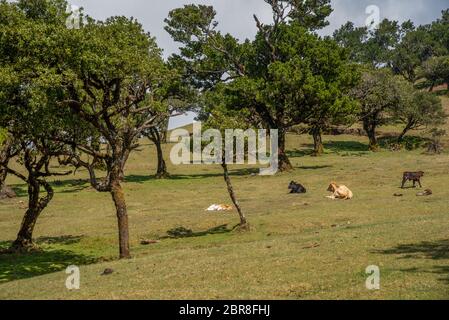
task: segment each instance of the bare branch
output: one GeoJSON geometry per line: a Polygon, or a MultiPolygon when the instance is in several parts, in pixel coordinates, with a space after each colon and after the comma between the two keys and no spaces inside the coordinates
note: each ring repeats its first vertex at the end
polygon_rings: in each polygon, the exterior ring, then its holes
{"type": "Polygon", "coordinates": [[[256,15],[253,16],[256,22],[257,27],[262,35],[263,35],[265,42],[270,49],[271,53],[271,57],[273,62],[277,60],[276,50],[275,46],[271,43],[271,31],[269,31],[269,28],[271,27],[265,28],[265,27],[260,21],[256,15]]]}
{"type": "Polygon", "coordinates": [[[4,168],[8,171],[7,172],[17,177],[27,183],[28,181],[28,180],[25,176],[14,170],[9,168],[10,167],[6,167],[4,168]]]}

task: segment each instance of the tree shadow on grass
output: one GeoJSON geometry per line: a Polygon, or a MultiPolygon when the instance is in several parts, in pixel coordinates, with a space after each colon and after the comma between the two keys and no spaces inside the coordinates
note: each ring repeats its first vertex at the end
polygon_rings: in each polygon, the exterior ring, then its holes
{"type": "Polygon", "coordinates": [[[403,244],[391,249],[381,250],[375,251],[375,253],[388,254],[402,255],[401,259],[412,258],[422,258],[436,260],[449,259],[449,239],[445,240],[433,241],[425,241],[420,243],[414,244],[403,244]]]}
{"type": "MultiPolygon", "coordinates": [[[[402,148],[403,148],[409,151],[419,149],[425,146],[430,140],[427,138],[416,136],[405,136],[400,144],[402,148]]],[[[392,135],[385,135],[378,139],[381,148],[390,149],[394,148],[397,149],[398,141],[397,142],[398,136],[394,134],[392,135]]]]}
{"type": "Polygon", "coordinates": [[[317,170],[330,168],[334,167],[331,165],[318,165],[314,166],[300,166],[299,169],[304,170],[317,170]]]}
{"type": "Polygon", "coordinates": [[[209,235],[223,234],[232,232],[235,229],[230,229],[228,228],[228,224],[224,224],[207,230],[206,231],[194,232],[192,230],[182,227],[173,228],[173,229],[167,231],[167,236],[160,238],[163,239],[177,239],[184,238],[201,237],[209,235]]]}
{"type": "Polygon", "coordinates": [[[418,268],[414,267],[414,268],[401,269],[401,271],[409,273],[413,273],[420,274],[425,273],[430,274],[434,274],[442,276],[438,280],[445,283],[449,284],[449,266],[432,266],[434,267],[426,268],[418,268]]]}
{"type": "MultiPolygon", "coordinates": [[[[361,156],[370,152],[368,145],[360,142],[354,141],[328,141],[323,144],[324,146],[325,152],[339,154],[344,152],[349,153],[357,153],[361,156]]],[[[313,149],[315,145],[311,144],[303,144],[303,147],[308,149],[288,151],[287,155],[292,158],[299,157],[310,156],[314,155],[313,149]]]]}
{"type": "Polygon", "coordinates": [[[58,193],[74,193],[82,191],[89,188],[91,185],[90,186],[90,181],[86,179],[72,179],[68,180],[56,180],[52,182],[51,183],[52,187],[56,188],[58,193]],[[57,190],[59,189],[63,188],[62,189],[64,190],[57,190]]]}
{"type": "MultiPolygon", "coordinates": [[[[71,265],[81,266],[95,263],[100,260],[96,257],[76,253],[72,251],[61,249],[54,249],[48,248],[28,253],[8,253],[4,252],[11,246],[11,241],[2,241],[0,244],[0,284],[17,280],[30,278],[47,274],[61,271],[71,265]]],[[[54,244],[67,245],[79,242],[83,238],[80,236],[64,236],[60,237],[54,237],[40,238],[36,240],[36,244],[54,244]]]]}
{"type": "MultiPolygon", "coordinates": [[[[309,156],[313,154],[313,152],[312,150],[300,149],[302,150],[296,149],[287,151],[286,152],[287,157],[292,158],[297,158],[302,157],[309,156]]],[[[309,146],[311,145],[306,145],[309,146]]]]}
{"type": "MultiPolygon", "coordinates": [[[[82,191],[89,188],[90,184],[89,180],[75,179],[69,180],[61,180],[49,181],[51,186],[54,188],[56,193],[74,193],[82,191]]],[[[27,188],[27,184],[14,184],[16,185],[11,185],[11,187],[19,198],[28,196],[27,188]]]]}
{"type": "Polygon", "coordinates": [[[369,152],[369,146],[366,144],[360,142],[354,141],[332,141],[324,143],[325,150],[326,149],[335,153],[344,152],[369,152]]]}
{"type": "MultiPolygon", "coordinates": [[[[170,175],[170,177],[164,180],[168,181],[173,180],[189,180],[210,178],[217,177],[223,177],[223,173],[219,172],[212,173],[208,173],[188,174],[183,175],[183,174],[174,175],[170,175]]],[[[145,183],[154,180],[156,176],[136,175],[130,175],[125,178],[126,183],[145,183]]],[[[258,168],[245,168],[243,169],[230,169],[230,176],[247,176],[256,174],[260,173],[258,168]]]]}
{"type": "Polygon", "coordinates": [[[36,239],[35,241],[38,245],[49,244],[69,245],[78,243],[85,237],[81,236],[77,236],[67,235],[68,236],[50,237],[41,237],[36,239]]]}
{"type": "MultiPolygon", "coordinates": [[[[383,254],[401,255],[400,259],[418,259],[445,260],[449,260],[449,239],[443,239],[445,240],[433,241],[425,241],[414,244],[402,244],[390,249],[382,250],[377,250],[372,253],[383,254]]],[[[429,273],[443,275],[445,276],[439,280],[449,282],[449,266],[442,266],[438,265],[429,269],[413,268],[403,269],[404,272],[429,273]]]]}
{"type": "Polygon", "coordinates": [[[449,284],[449,266],[434,266],[432,270],[431,269],[431,273],[442,275],[443,277],[438,280],[443,281],[449,284]]]}

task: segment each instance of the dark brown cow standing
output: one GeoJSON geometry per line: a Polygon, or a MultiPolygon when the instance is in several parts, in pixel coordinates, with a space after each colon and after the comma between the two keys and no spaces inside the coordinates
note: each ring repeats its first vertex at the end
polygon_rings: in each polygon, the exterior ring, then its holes
{"type": "Polygon", "coordinates": [[[408,181],[413,181],[413,187],[416,187],[416,183],[418,183],[421,189],[422,187],[421,183],[421,179],[424,175],[424,172],[421,171],[417,172],[405,172],[403,176],[402,187],[403,190],[405,186],[405,183],[408,181]]]}

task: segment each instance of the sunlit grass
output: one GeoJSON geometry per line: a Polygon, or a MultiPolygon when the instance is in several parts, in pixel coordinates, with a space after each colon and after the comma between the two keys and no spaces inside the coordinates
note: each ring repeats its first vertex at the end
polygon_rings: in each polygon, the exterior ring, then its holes
{"type": "MultiPolygon", "coordinates": [[[[54,200],[39,220],[35,234],[42,251],[27,255],[0,255],[0,299],[119,299],[214,299],[219,298],[296,299],[329,298],[382,299],[449,298],[449,213],[448,206],[449,154],[435,156],[423,155],[423,150],[371,153],[367,151],[366,138],[349,136],[325,137],[326,155],[317,158],[309,156],[311,137],[290,135],[287,143],[296,170],[272,177],[255,176],[246,167],[234,167],[232,179],[241,204],[254,230],[248,234],[231,230],[238,221],[237,213],[209,213],[204,211],[211,203],[230,203],[220,168],[216,166],[168,166],[173,179],[154,181],[155,153],[146,143],[129,161],[125,186],[130,219],[131,242],[133,259],[118,262],[116,219],[110,195],[96,192],[90,188],[83,171],[54,184],[56,192],[54,200]],[[414,189],[399,190],[402,172],[406,170],[422,170],[426,172],[423,182],[425,188],[431,188],[435,194],[430,197],[417,197],[414,189]],[[325,199],[328,183],[334,180],[349,186],[356,196],[353,201],[336,202],[325,199]],[[65,268],[72,264],[81,266],[81,290],[70,292],[65,287],[65,268]],[[365,267],[377,264],[381,270],[381,291],[368,291],[365,287],[365,267]],[[290,180],[296,180],[308,187],[307,195],[288,195],[287,186],[290,180]],[[167,237],[167,231],[181,227],[193,231],[190,237],[167,237]],[[158,243],[144,246],[139,243],[144,239],[160,239],[158,243]],[[112,268],[115,272],[109,276],[100,275],[105,268],[112,268]],[[393,197],[399,191],[404,197],[393,197]]],[[[16,187],[21,198],[0,202],[0,248],[6,248],[17,232],[26,204],[26,187],[12,177],[8,182],[16,187]]]]}

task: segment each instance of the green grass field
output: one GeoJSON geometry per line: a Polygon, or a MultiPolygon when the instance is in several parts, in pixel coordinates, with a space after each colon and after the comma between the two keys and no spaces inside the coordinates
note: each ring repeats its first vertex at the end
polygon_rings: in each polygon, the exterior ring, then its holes
{"type": "MultiPolygon", "coordinates": [[[[168,166],[173,179],[157,181],[151,177],[155,169],[155,150],[145,141],[140,151],[133,154],[127,168],[126,192],[130,218],[130,229],[133,260],[118,261],[116,217],[110,195],[96,192],[88,186],[86,173],[81,171],[54,184],[56,192],[54,200],[39,219],[35,234],[42,251],[29,255],[0,255],[0,299],[449,299],[449,153],[433,156],[423,154],[423,150],[392,152],[387,150],[377,153],[368,152],[366,138],[350,136],[325,137],[327,154],[318,158],[309,156],[311,140],[308,136],[289,135],[288,144],[295,171],[270,177],[253,176],[256,168],[233,166],[233,183],[242,206],[253,228],[249,233],[230,231],[238,221],[237,213],[210,213],[203,211],[212,203],[230,203],[220,168],[215,166],[168,166]],[[399,190],[402,174],[406,170],[425,170],[424,188],[432,188],[434,196],[417,198],[415,189],[399,190]],[[349,186],[356,196],[353,200],[340,202],[326,199],[328,183],[334,180],[349,186]],[[65,267],[75,264],[81,268],[81,290],[67,291],[65,267]],[[365,268],[370,265],[378,265],[381,271],[381,290],[367,291],[365,268]],[[308,188],[307,195],[288,195],[287,186],[290,180],[298,180],[308,188]],[[194,232],[190,237],[168,238],[167,231],[182,226],[194,232]],[[146,246],[140,244],[141,239],[160,239],[159,243],[146,246]],[[100,275],[105,268],[113,268],[114,274],[107,276],[100,275]],[[393,197],[396,192],[404,193],[404,197],[393,197]]],[[[26,186],[11,177],[9,181],[19,192],[19,198],[0,202],[0,247],[6,247],[17,233],[26,204],[26,186]]],[[[443,98],[447,106],[449,99],[443,98]]]]}

